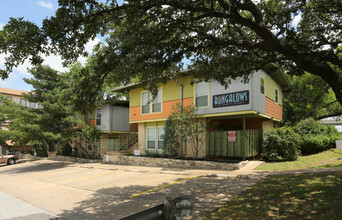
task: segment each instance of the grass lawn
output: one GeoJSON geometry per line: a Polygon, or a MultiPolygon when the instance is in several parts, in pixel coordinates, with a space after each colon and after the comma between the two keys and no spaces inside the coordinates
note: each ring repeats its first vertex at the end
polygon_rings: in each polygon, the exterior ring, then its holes
{"type": "Polygon", "coordinates": [[[323,173],[292,175],[269,176],[241,194],[237,197],[231,200],[221,208],[207,215],[206,219],[342,219],[342,173],[338,172],[332,173],[323,173]]]}
{"type": "Polygon", "coordinates": [[[342,150],[328,150],[314,155],[313,155],[298,157],[300,158],[296,161],[280,162],[268,162],[257,167],[256,170],[278,170],[276,171],[285,170],[305,169],[316,168],[341,167],[342,167],[342,150]]]}

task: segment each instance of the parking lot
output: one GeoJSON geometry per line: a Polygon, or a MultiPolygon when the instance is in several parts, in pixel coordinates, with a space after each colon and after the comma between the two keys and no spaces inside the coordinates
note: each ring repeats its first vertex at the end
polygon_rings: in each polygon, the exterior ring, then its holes
{"type": "Polygon", "coordinates": [[[205,177],[210,172],[224,175],[230,172],[198,170],[179,170],[150,167],[138,167],[111,165],[98,163],[86,164],[62,162],[45,160],[28,161],[9,166],[0,166],[0,190],[65,219],[117,219],[164,202],[165,197],[174,198],[181,195],[192,195],[195,199],[194,218],[204,215],[233,196],[252,185],[261,179],[264,175],[255,175],[248,179],[234,179],[223,177],[205,177]]]}

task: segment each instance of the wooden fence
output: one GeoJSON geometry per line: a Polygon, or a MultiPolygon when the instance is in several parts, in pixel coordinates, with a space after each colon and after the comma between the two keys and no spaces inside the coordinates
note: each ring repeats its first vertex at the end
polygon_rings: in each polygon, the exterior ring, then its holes
{"type": "Polygon", "coordinates": [[[262,131],[260,130],[239,130],[235,133],[237,138],[230,138],[230,140],[235,142],[228,141],[228,131],[210,131],[206,133],[207,156],[213,156],[236,157],[241,157],[243,158],[255,156],[261,153],[261,149],[262,131]]]}

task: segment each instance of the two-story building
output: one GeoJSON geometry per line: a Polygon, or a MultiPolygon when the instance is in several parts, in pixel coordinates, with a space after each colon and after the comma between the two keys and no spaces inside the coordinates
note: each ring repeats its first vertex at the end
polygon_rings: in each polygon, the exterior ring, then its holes
{"type": "MultiPolygon", "coordinates": [[[[172,106],[176,103],[180,103],[181,106],[193,105],[198,108],[197,114],[201,115],[206,128],[206,134],[202,134],[202,147],[199,156],[226,156],[245,157],[254,156],[260,152],[261,131],[268,129],[273,128],[276,123],[282,121],[282,113],[283,91],[289,89],[290,85],[286,77],[279,67],[273,64],[267,64],[264,68],[249,75],[249,80],[246,84],[240,79],[232,80],[228,87],[222,86],[219,82],[212,80],[205,82],[196,81],[192,76],[186,76],[176,80],[170,80],[165,84],[157,84],[158,88],[158,94],[153,98],[151,92],[144,89],[138,84],[133,84],[114,89],[113,92],[129,92],[130,102],[129,123],[138,125],[138,137],[139,149],[142,153],[153,150],[158,151],[162,151],[164,136],[164,128],[165,122],[172,110],[172,106]]],[[[192,156],[192,152],[185,145],[183,152],[185,156],[192,156]]]]}
{"type": "MultiPolygon", "coordinates": [[[[109,154],[118,152],[127,151],[137,142],[137,125],[133,124],[129,124],[129,101],[121,100],[107,100],[92,111],[88,113],[87,119],[83,116],[75,114],[75,117],[80,117],[83,121],[88,120],[88,124],[96,128],[101,131],[101,138],[95,149],[91,146],[85,146],[84,140],[82,143],[90,155],[96,154],[96,156],[105,154],[109,154]]],[[[81,129],[83,125],[75,123],[74,125],[74,129],[81,129]]]]}
{"type": "Polygon", "coordinates": [[[1,88],[0,86],[0,94],[4,95],[5,96],[9,99],[16,103],[21,105],[24,106],[32,108],[41,108],[41,105],[37,103],[26,101],[22,94],[24,93],[28,93],[27,91],[17,90],[5,88],[1,88]]]}
{"type": "MultiPolygon", "coordinates": [[[[34,108],[38,108],[39,105],[36,103],[31,103],[24,99],[23,95],[21,94],[26,93],[27,93],[27,91],[17,90],[5,88],[0,87],[0,94],[6,97],[14,102],[23,106],[34,108]]],[[[1,144],[5,147],[6,146],[12,145],[14,144],[10,141],[6,141],[6,143],[1,143],[0,144],[0,155],[1,153],[5,154],[6,153],[4,149],[6,148],[2,148],[1,144]]],[[[0,125],[0,129],[7,129],[7,123],[4,123],[0,125]]]]}

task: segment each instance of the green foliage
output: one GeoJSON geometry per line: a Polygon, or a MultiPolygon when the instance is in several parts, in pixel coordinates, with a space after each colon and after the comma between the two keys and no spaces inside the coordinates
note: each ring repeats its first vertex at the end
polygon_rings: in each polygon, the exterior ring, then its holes
{"type": "Polygon", "coordinates": [[[305,120],[301,121],[293,127],[296,132],[301,135],[303,141],[300,147],[302,154],[308,154],[317,153],[323,151],[327,149],[334,148],[336,140],[342,136],[340,134],[334,126],[330,125],[323,125],[311,118],[305,120]]]}
{"type": "Polygon", "coordinates": [[[193,105],[183,106],[181,107],[179,103],[177,103],[173,106],[173,110],[170,116],[170,120],[172,121],[172,129],[176,132],[175,137],[179,138],[180,141],[185,142],[186,140],[188,146],[191,150],[195,158],[197,159],[202,146],[204,145],[203,141],[203,137],[199,137],[205,130],[205,125],[201,116],[196,114],[197,109],[193,105]]]}
{"type": "Polygon", "coordinates": [[[321,118],[325,116],[340,115],[342,114],[342,107],[340,103],[336,102],[336,98],[334,94],[326,82],[319,77],[306,72],[300,76],[287,76],[291,84],[291,90],[287,92],[284,92],[284,118],[285,122],[289,122],[294,124],[301,120],[311,117],[316,119],[321,118]]]}
{"type": "Polygon", "coordinates": [[[262,142],[263,150],[262,157],[269,160],[278,160],[291,161],[296,160],[300,155],[300,151],[299,147],[301,142],[301,137],[296,133],[289,127],[281,127],[283,128],[272,129],[264,131],[263,136],[263,144],[262,142]]]}
{"type": "Polygon", "coordinates": [[[265,63],[273,62],[283,67],[292,74],[299,75],[306,71],[319,76],[328,83],[336,95],[338,102],[342,103],[341,54],[340,40],[342,33],[337,31],[341,29],[342,13],[342,6],[339,1],[322,0],[304,1],[300,0],[278,1],[239,1],[233,0],[217,1],[191,0],[174,1],[137,0],[115,1],[63,0],[59,2],[59,7],[54,16],[43,21],[42,28],[27,20],[12,18],[0,33],[0,53],[6,53],[4,69],[0,71],[1,78],[6,78],[13,68],[27,59],[35,65],[41,63],[44,54],[59,53],[67,63],[75,61],[78,56],[87,54],[84,45],[99,35],[106,36],[106,43],[96,46],[90,69],[85,68],[81,71],[80,85],[84,92],[79,93],[87,96],[86,101],[99,92],[104,83],[115,85],[120,82],[129,83],[135,78],[139,79],[145,88],[152,89],[157,81],[162,82],[177,77],[178,70],[186,68],[199,79],[208,79],[213,78],[224,84],[241,76],[246,80],[251,71],[262,68],[265,63]],[[183,64],[184,58],[191,59],[192,64],[189,68],[183,64]]]}
{"type": "Polygon", "coordinates": [[[47,150],[45,146],[40,144],[34,144],[32,147],[38,157],[47,157],[48,155],[48,154],[47,150]]]}
{"type": "Polygon", "coordinates": [[[57,155],[66,156],[72,156],[72,147],[67,143],[63,144],[61,144],[61,145],[57,147],[55,154],[57,155]]]}
{"type": "Polygon", "coordinates": [[[85,138],[86,142],[86,147],[87,149],[89,144],[90,145],[92,150],[94,151],[96,149],[95,147],[96,141],[98,141],[101,137],[101,131],[95,127],[93,127],[89,125],[86,125],[82,128],[81,135],[85,138]]]}
{"type": "Polygon", "coordinates": [[[160,152],[153,150],[148,150],[146,151],[146,155],[147,157],[158,158],[165,158],[169,156],[164,153],[165,152],[160,152]]]}
{"type": "Polygon", "coordinates": [[[179,135],[177,131],[177,128],[171,116],[170,115],[166,121],[164,129],[165,131],[164,142],[165,142],[164,146],[166,154],[170,157],[176,157],[178,156],[180,152],[180,148],[181,144],[180,143],[180,139],[179,135]]]}
{"type": "Polygon", "coordinates": [[[59,73],[47,66],[37,66],[30,69],[29,71],[34,77],[30,79],[24,79],[27,83],[31,84],[34,88],[32,92],[27,94],[23,94],[24,98],[30,102],[34,103],[38,103],[44,108],[30,108],[24,107],[9,100],[4,100],[7,98],[1,98],[2,106],[0,110],[2,117],[5,117],[8,123],[7,138],[11,140],[17,145],[21,145],[22,146],[30,142],[34,143],[36,142],[43,143],[48,146],[50,151],[55,150],[55,145],[59,142],[66,142],[73,139],[74,132],[72,129],[72,124],[74,120],[72,108],[66,101],[66,97],[62,94],[69,86],[64,73],[59,73]]]}

